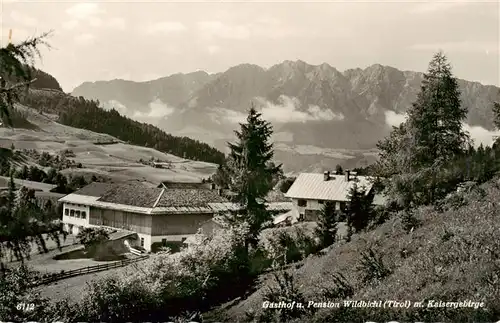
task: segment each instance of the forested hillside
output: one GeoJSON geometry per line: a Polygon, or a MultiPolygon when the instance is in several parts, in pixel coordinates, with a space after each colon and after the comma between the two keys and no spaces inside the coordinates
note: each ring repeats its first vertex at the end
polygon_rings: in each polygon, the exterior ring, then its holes
{"type": "MultiPolygon", "coordinates": [[[[62,89],[58,81],[51,75],[43,71],[36,68],[24,65],[24,67],[29,74],[31,80],[35,80],[30,84],[30,88],[35,89],[48,89],[62,91],[62,89]]],[[[15,78],[12,76],[4,75],[5,79],[15,83],[15,78]]]]}
{"type": "Polygon", "coordinates": [[[132,144],[153,148],[163,152],[189,159],[219,164],[224,161],[224,154],[207,144],[185,137],[178,137],[168,134],[154,126],[132,120],[119,114],[116,110],[107,111],[99,108],[99,101],[87,100],[82,97],[77,98],[61,93],[54,93],[46,91],[34,90],[23,96],[20,103],[46,113],[55,113],[59,115],[59,122],[68,126],[85,129],[101,133],[105,133],[132,144]]]}

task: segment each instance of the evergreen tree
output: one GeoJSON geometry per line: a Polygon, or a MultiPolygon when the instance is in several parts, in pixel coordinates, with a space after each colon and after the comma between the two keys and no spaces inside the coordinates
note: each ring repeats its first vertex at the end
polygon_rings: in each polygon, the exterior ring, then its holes
{"type": "Polygon", "coordinates": [[[446,57],[441,51],[434,55],[429,65],[428,71],[424,76],[421,89],[416,101],[408,112],[408,125],[413,138],[412,166],[418,168],[431,166],[438,160],[447,161],[462,153],[465,149],[469,138],[462,128],[462,121],[467,117],[467,108],[461,106],[460,93],[456,79],[452,74],[451,69],[446,57]]]}
{"type": "Polygon", "coordinates": [[[222,164],[220,165],[219,165],[217,170],[216,173],[212,176],[211,180],[212,180],[214,184],[221,188],[228,188],[229,186],[230,180],[228,172],[226,165],[222,164]]]}
{"type": "Polygon", "coordinates": [[[383,177],[389,177],[393,175],[408,172],[412,153],[411,148],[412,140],[411,135],[408,130],[408,126],[406,123],[402,123],[399,127],[394,127],[389,136],[378,142],[377,147],[379,151],[379,161],[376,163],[375,170],[376,175],[383,177]]]}
{"type": "Polygon", "coordinates": [[[365,229],[371,221],[373,214],[372,196],[367,194],[365,187],[358,187],[357,183],[354,183],[349,192],[348,197],[349,200],[347,212],[347,225],[352,228],[355,232],[359,232],[365,229]]]}
{"type": "Polygon", "coordinates": [[[45,240],[48,238],[54,240],[60,248],[61,245],[60,234],[65,234],[58,225],[52,222],[45,212],[36,205],[34,198],[34,192],[23,187],[19,192],[18,197],[16,197],[16,187],[12,176],[11,177],[8,194],[7,203],[0,208],[0,263],[3,270],[5,269],[4,262],[6,256],[8,255],[22,262],[30,257],[32,245],[36,244],[40,252],[48,252],[45,240]],[[49,235],[46,237],[42,236],[45,234],[49,235]]]}
{"type": "Polygon", "coordinates": [[[318,225],[315,231],[320,240],[322,247],[326,247],[332,245],[336,241],[337,231],[337,223],[335,206],[335,202],[326,201],[321,210],[319,218],[317,223],[318,225]]]}
{"type": "Polygon", "coordinates": [[[243,214],[228,217],[230,221],[246,222],[249,226],[250,233],[248,243],[256,243],[258,234],[266,223],[271,221],[271,215],[266,209],[265,198],[272,188],[275,177],[281,170],[281,165],[276,166],[272,163],[273,153],[273,145],[269,142],[272,134],[272,127],[270,123],[262,119],[261,114],[257,112],[253,105],[250,109],[246,122],[240,124],[240,131],[234,131],[238,140],[234,143],[229,143],[230,153],[227,167],[229,172],[230,182],[230,189],[236,194],[235,198],[235,202],[240,204],[244,209],[243,214]]]}
{"type": "Polygon", "coordinates": [[[335,173],[337,175],[342,175],[344,173],[343,169],[341,165],[337,164],[336,166],[335,173]]]}
{"type": "Polygon", "coordinates": [[[408,120],[398,127],[394,127],[390,135],[379,143],[380,158],[376,168],[376,175],[384,177],[392,177],[386,186],[390,192],[390,199],[404,201],[407,205],[400,205],[405,208],[412,204],[429,204],[435,201],[452,188],[456,178],[450,175],[450,169],[456,161],[463,157],[470,142],[469,136],[462,128],[462,122],[466,117],[467,109],[461,106],[460,97],[457,81],[452,75],[450,66],[444,54],[440,52],[435,54],[424,77],[421,90],[417,96],[416,101],[408,111],[408,120]],[[406,192],[405,197],[401,196],[401,192],[406,192]]]}
{"type": "Polygon", "coordinates": [[[11,113],[14,108],[14,103],[19,101],[20,90],[28,88],[31,83],[35,81],[32,77],[33,64],[35,58],[40,57],[39,47],[42,45],[50,47],[46,40],[50,32],[37,37],[33,37],[19,44],[14,44],[10,43],[5,47],[0,48],[0,116],[3,122],[12,125],[11,113]]]}

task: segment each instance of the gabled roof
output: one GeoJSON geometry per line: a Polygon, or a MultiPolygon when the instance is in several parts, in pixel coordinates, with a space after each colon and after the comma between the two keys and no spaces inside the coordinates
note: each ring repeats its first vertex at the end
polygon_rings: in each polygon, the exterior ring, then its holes
{"type": "Polygon", "coordinates": [[[73,193],[71,194],[82,195],[87,196],[100,197],[105,193],[111,188],[113,184],[107,183],[94,182],[87,185],[73,193]]]}
{"type": "Polygon", "coordinates": [[[177,188],[175,189],[166,189],[159,199],[158,204],[157,202],[156,207],[167,207],[190,206],[203,206],[209,203],[225,203],[229,201],[218,194],[217,190],[203,189],[181,189],[177,188]]]}
{"type": "Polygon", "coordinates": [[[147,186],[140,183],[92,183],[79,190],[60,199],[61,202],[81,204],[110,209],[149,214],[183,213],[196,212],[204,212],[211,213],[219,211],[232,210],[233,206],[230,207],[225,204],[232,204],[225,198],[218,195],[218,191],[204,188],[192,189],[194,188],[160,188],[147,186]]]}
{"type": "Polygon", "coordinates": [[[169,189],[206,189],[210,188],[210,184],[208,183],[188,182],[178,182],[164,181],[157,187],[163,187],[169,189]]]}
{"type": "MultiPolygon", "coordinates": [[[[219,190],[215,189],[208,189],[198,185],[198,188],[160,188],[147,186],[140,183],[118,183],[114,184],[106,183],[92,183],[79,190],[60,199],[59,201],[68,203],[81,204],[108,209],[119,210],[130,212],[146,214],[176,214],[199,213],[213,213],[231,211],[237,211],[242,208],[238,204],[230,202],[226,197],[219,195],[219,190]]],[[[282,195],[277,193],[273,201],[268,201],[267,205],[270,211],[287,211],[293,208],[292,202],[288,201],[282,195]]]]}
{"type": "Polygon", "coordinates": [[[347,181],[345,175],[331,175],[328,181],[324,181],[324,174],[312,173],[301,173],[294,182],[288,191],[285,196],[296,199],[310,199],[319,200],[342,201],[348,201],[348,195],[350,190],[356,182],[359,187],[365,187],[367,191],[370,191],[373,185],[369,177],[361,176],[357,176],[347,181]]]}
{"type": "Polygon", "coordinates": [[[286,197],[284,193],[283,193],[278,189],[272,189],[268,194],[265,199],[267,203],[280,202],[290,202],[290,198],[286,197]]]}
{"type": "Polygon", "coordinates": [[[162,189],[158,188],[153,188],[140,184],[115,184],[110,187],[97,201],[119,204],[148,208],[152,208],[162,191],[162,189]]]}

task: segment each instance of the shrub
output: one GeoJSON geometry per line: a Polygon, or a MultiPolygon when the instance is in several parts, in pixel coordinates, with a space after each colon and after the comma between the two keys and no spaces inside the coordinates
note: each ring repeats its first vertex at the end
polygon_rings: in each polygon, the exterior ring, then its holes
{"type": "Polygon", "coordinates": [[[298,318],[304,315],[311,313],[312,309],[306,306],[307,302],[304,295],[295,281],[293,275],[285,271],[278,273],[273,273],[274,284],[267,286],[263,296],[263,307],[266,302],[273,303],[278,303],[282,302],[286,304],[299,303],[303,304],[303,307],[295,306],[292,308],[280,308],[276,309],[270,308],[263,308],[262,312],[258,314],[256,318],[260,322],[264,321],[266,322],[270,321],[277,322],[287,322],[291,319],[298,318]]]}
{"type": "Polygon", "coordinates": [[[103,242],[109,240],[109,234],[105,229],[101,228],[82,228],[77,235],[76,238],[79,242],[79,243],[84,245],[86,249],[91,249],[103,242]]]}
{"type": "Polygon", "coordinates": [[[332,283],[327,285],[321,284],[321,296],[328,300],[340,299],[341,300],[349,298],[354,295],[354,288],[345,277],[345,276],[340,273],[335,273],[328,275],[331,276],[324,280],[332,283]]]}
{"type": "Polygon", "coordinates": [[[415,215],[413,211],[414,210],[403,210],[401,214],[401,220],[403,225],[403,229],[408,233],[422,225],[422,223],[415,215]]]}
{"type": "Polygon", "coordinates": [[[381,256],[376,255],[372,248],[369,248],[368,251],[363,252],[360,264],[358,267],[358,271],[362,274],[362,279],[363,283],[369,283],[375,281],[379,281],[390,275],[392,272],[384,263],[381,256]]]}
{"type": "Polygon", "coordinates": [[[151,255],[149,259],[142,261],[140,267],[136,265],[134,272],[93,282],[90,288],[85,293],[84,306],[80,307],[77,319],[81,321],[133,321],[153,319],[154,321],[163,320],[179,315],[187,311],[203,311],[214,305],[242,295],[246,289],[254,281],[248,273],[248,263],[244,255],[245,250],[244,238],[247,231],[246,227],[239,227],[220,231],[212,237],[197,235],[192,243],[176,254],[162,251],[151,255]]]}
{"type": "Polygon", "coordinates": [[[287,227],[266,229],[262,231],[258,245],[258,247],[263,251],[267,258],[271,260],[274,267],[279,267],[288,263],[302,260],[310,254],[314,253],[319,249],[319,244],[315,236],[315,229],[316,225],[313,223],[305,223],[287,227]]]}

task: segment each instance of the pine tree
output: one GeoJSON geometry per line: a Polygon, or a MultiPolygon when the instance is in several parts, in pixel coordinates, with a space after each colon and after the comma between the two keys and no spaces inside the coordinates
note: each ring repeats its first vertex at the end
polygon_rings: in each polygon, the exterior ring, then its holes
{"type": "Polygon", "coordinates": [[[248,223],[250,232],[248,243],[256,243],[257,236],[265,224],[271,221],[271,214],[266,210],[265,199],[267,195],[272,188],[275,176],[281,172],[281,165],[275,166],[272,162],[273,154],[273,146],[270,142],[270,138],[272,134],[272,127],[270,123],[262,119],[261,114],[257,112],[252,104],[245,123],[240,123],[240,130],[235,132],[237,139],[236,143],[229,143],[230,152],[227,167],[230,180],[230,189],[236,194],[234,201],[242,206],[245,211],[237,216],[230,216],[227,220],[248,223]]]}
{"type": "Polygon", "coordinates": [[[348,198],[349,199],[347,215],[347,225],[352,228],[355,232],[359,232],[365,229],[368,225],[372,219],[373,213],[372,197],[368,195],[364,187],[358,187],[357,183],[354,184],[349,191],[348,198]]]}
{"type": "Polygon", "coordinates": [[[454,162],[464,157],[466,149],[471,142],[469,136],[462,128],[462,122],[467,114],[467,109],[461,106],[460,95],[457,80],[453,77],[450,66],[444,54],[440,52],[435,54],[424,77],[420,91],[415,102],[407,112],[408,120],[398,127],[394,127],[390,135],[379,143],[380,158],[376,168],[378,177],[393,177],[386,187],[391,188],[390,199],[404,201],[407,205],[399,205],[405,208],[412,204],[431,204],[453,186],[454,178],[441,175],[448,173],[454,162]],[[408,192],[402,200],[400,195],[401,191],[408,192]],[[399,186],[403,186],[403,190],[395,188],[395,182],[399,186]]]}
{"type": "Polygon", "coordinates": [[[451,69],[446,57],[441,51],[434,55],[429,65],[428,71],[424,76],[420,92],[415,102],[408,112],[408,125],[413,138],[412,166],[418,169],[422,167],[430,167],[437,161],[447,161],[464,152],[469,139],[468,135],[462,128],[462,121],[467,117],[467,108],[461,106],[460,93],[456,79],[452,74],[451,69]]]}
{"type": "Polygon", "coordinates": [[[334,202],[327,201],[323,206],[321,210],[315,231],[320,240],[322,247],[327,247],[331,245],[336,241],[337,231],[337,223],[335,206],[334,202]]]}

